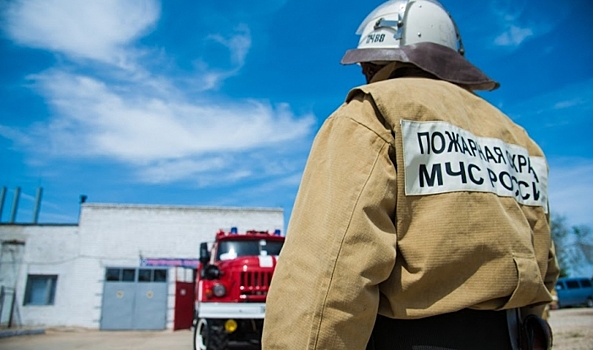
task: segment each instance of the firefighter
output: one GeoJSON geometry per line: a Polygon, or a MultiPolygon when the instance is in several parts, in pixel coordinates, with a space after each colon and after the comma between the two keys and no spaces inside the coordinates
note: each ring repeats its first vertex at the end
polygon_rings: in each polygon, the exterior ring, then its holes
{"type": "Polygon", "coordinates": [[[548,349],[551,342],[550,330],[539,316],[550,301],[558,270],[550,233],[547,191],[548,167],[542,151],[520,126],[472,91],[497,89],[500,85],[464,58],[464,48],[456,24],[442,5],[433,0],[387,1],[369,14],[356,33],[361,36],[357,48],[345,52],[342,64],[360,64],[368,84],[351,90],[344,102],[324,123],[314,141],[298,193],[282,251],[267,300],[263,339],[263,349],[508,349],[527,348],[540,341],[548,349]],[[526,327],[535,338],[520,335],[526,327]]]}

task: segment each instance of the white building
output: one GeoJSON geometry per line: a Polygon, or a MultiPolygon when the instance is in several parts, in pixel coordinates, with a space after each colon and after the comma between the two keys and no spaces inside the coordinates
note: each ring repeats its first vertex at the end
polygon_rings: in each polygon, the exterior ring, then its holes
{"type": "Polygon", "coordinates": [[[193,277],[201,242],[214,240],[215,233],[220,229],[227,230],[236,226],[240,231],[253,230],[273,231],[284,227],[283,210],[279,208],[240,208],[96,204],[84,203],[81,207],[79,223],[66,225],[0,223],[0,239],[2,246],[0,253],[0,325],[5,326],[48,327],[67,326],[100,329],[173,329],[188,328],[193,314],[193,277]]]}

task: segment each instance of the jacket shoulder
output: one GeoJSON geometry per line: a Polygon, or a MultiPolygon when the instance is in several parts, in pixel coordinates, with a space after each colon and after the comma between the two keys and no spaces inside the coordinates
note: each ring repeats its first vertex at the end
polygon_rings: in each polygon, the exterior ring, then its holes
{"type": "Polygon", "coordinates": [[[438,80],[423,78],[398,78],[378,82],[353,88],[349,93],[346,100],[347,103],[360,94],[366,94],[371,95],[377,99],[386,99],[393,100],[398,98],[398,96],[405,96],[406,101],[412,101],[421,102],[422,96],[443,94],[460,88],[448,82],[438,80]]]}

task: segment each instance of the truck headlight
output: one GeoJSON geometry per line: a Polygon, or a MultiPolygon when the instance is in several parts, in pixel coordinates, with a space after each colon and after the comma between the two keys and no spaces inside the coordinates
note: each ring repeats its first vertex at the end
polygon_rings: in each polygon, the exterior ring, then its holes
{"type": "Polygon", "coordinates": [[[226,293],[226,289],[224,285],[219,283],[218,283],[213,286],[213,292],[216,297],[223,297],[226,293]]]}

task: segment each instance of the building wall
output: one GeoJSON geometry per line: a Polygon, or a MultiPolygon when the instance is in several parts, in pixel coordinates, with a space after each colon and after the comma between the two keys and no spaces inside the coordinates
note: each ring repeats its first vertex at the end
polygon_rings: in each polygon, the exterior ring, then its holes
{"type": "Polygon", "coordinates": [[[104,259],[125,259],[137,264],[139,257],[161,257],[165,251],[169,257],[184,258],[197,258],[200,241],[214,240],[214,234],[220,229],[228,230],[233,226],[242,231],[251,229],[264,230],[283,229],[283,213],[281,209],[217,208],[154,206],[110,205],[84,204],[80,219],[81,251],[82,256],[97,257],[104,259]]]}
{"type": "MultiPolygon", "coordinates": [[[[0,267],[0,285],[10,288],[16,287],[15,304],[13,311],[13,325],[27,325],[60,324],[67,325],[70,321],[77,322],[61,316],[69,313],[69,301],[72,297],[72,286],[76,284],[76,276],[75,272],[79,259],[79,248],[80,238],[77,226],[69,225],[12,225],[0,225],[0,239],[3,243],[13,241],[24,242],[23,252],[20,257],[7,254],[8,249],[3,249],[2,259],[0,267]],[[27,306],[23,305],[28,274],[43,274],[58,275],[55,304],[51,306],[27,306]],[[18,276],[16,280],[10,279],[11,274],[18,276]]],[[[9,305],[4,304],[4,310],[9,309],[9,305]]],[[[7,248],[5,243],[2,248],[7,248]]]]}
{"type": "MultiPolygon", "coordinates": [[[[214,240],[215,233],[220,229],[228,230],[232,227],[238,227],[239,231],[284,229],[283,210],[276,208],[238,208],[93,204],[84,203],[81,208],[79,225],[34,225],[0,224],[0,240],[4,242],[14,240],[25,241],[22,263],[9,264],[3,256],[0,262],[0,284],[9,283],[11,270],[18,269],[18,278],[16,282],[16,307],[14,311],[13,325],[30,326],[69,326],[99,329],[105,267],[139,267],[141,258],[179,258],[198,259],[200,242],[214,240]],[[28,274],[43,274],[58,275],[54,306],[23,306],[27,278],[28,274]]],[[[167,321],[167,328],[172,328],[173,324],[175,268],[170,268],[169,273],[169,291],[167,321]]]]}

